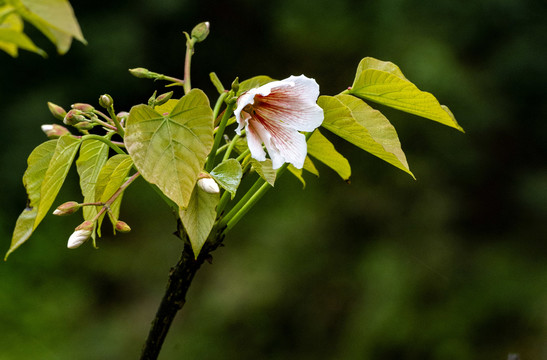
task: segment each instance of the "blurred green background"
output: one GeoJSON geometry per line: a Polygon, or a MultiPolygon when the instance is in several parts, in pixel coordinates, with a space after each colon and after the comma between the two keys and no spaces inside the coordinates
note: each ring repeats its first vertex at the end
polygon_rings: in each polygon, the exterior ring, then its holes
{"type": "MultiPolygon", "coordinates": [[[[547,104],[545,97],[547,46],[547,1],[491,0],[468,1],[378,0],[187,1],[182,0],[114,2],[71,1],[89,45],[75,44],[66,56],[58,56],[44,37],[28,25],[30,36],[51,55],[46,59],[23,51],[17,60],[0,53],[1,93],[0,219],[1,251],[7,250],[16,218],[25,205],[26,196],[21,181],[29,152],[45,139],[39,125],[54,122],[45,105],[48,100],[67,108],[76,101],[96,105],[99,94],[111,93],[119,112],[144,101],[164,84],[131,77],[126,69],[140,66],[175,76],[182,76],[185,39],[182,33],[202,21],[211,21],[211,36],[198,46],[193,62],[193,85],[216,97],[207,75],[214,70],[225,84],[262,73],[279,79],[303,73],[318,80],[323,94],[336,94],[351,84],[358,61],[366,55],[395,62],[420,89],[432,92],[454,112],[466,135],[417,117],[385,109],[395,126],[417,180],[348,144],[330,137],[352,164],[353,174],[350,186],[320,164],[321,177],[308,176],[306,189],[288,173],[215,252],[213,265],[203,266],[190,290],[187,303],[168,336],[160,359],[368,359],[395,360],[506,359],[509,353],[521,353],[521,360],[547,359],[547,104]]],[[[126,192],[121,216],[134,230],[112,238],[107,227],[98,251],[86,246],[74,251],[65,248],[69,234],[81,221],[79,217],[47,217],[29,241],[0,266],[0,359],[137,359],[165,286],[168,270],[176,262],[182,245],[173,234],[175,222],[165,205],[143,181],[138,181],[126,192]]],[[[74,168],[56,203],[80,199],[74,168]]]]}

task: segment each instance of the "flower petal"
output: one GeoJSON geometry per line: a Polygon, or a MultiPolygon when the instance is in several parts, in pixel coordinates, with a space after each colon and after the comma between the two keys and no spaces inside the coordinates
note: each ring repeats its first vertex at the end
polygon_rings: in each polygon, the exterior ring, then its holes
{"type": "Polygon", "coordinates": [[[272,161],[272,165],[273,169],[277,169],[286,162],[291,164],[297,168],[302,168],[307,154],[307,146],[305,136],[297,131],[275,123],[262,123],[253,119],[249,121],[264,144],[272,161]]]}
{"type": "Polygon", "coordinates": [[[246,127],[246,134],[248,147],[250,151],[253,158],[259,161],[266,161],[266,153],[262,146],[263,141],[255,128],[255,124],[250,121],[246,127]]]}

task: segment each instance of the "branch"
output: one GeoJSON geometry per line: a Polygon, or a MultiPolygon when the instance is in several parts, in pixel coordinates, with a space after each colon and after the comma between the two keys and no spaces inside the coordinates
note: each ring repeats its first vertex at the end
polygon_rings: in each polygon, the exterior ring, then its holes
{"type": "Polygon", "coordinates": [[[186,301],[186,295],[189,288],[196,273],[204,262],[210,259],[210,253],[216,249],[221,243],[223,239],[222,232],[213,229],[209,238],[197,259],[195,259],[192,249],[183,228],[182,223],[178,219],[178,230],[176,235],[184,241],[184,247],[180,258],[175,267],[171,269],[166,290],[155,317],[150,330],[141,355],[141,360],[156,360],[159,354],[166,336],[175,317],[178,311],[182,309],[186,301]]]}

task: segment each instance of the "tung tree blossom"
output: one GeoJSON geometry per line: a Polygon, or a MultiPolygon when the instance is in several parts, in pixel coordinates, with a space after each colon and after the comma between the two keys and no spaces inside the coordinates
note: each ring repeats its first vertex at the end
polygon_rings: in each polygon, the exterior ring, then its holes
{"type": "Polygon", "coordinates": [[[266,153],[261,145],[264,144],[275,170],[285,163],[289,163],[299,169],[303,167],[307,152],[306,138],[300,131],[311,132],[322,124],[324,117],[323,110],[316,103],[319,93],[319,87],[315,80],[302,75],[298,76],[291,76],[285,80],[271,82],[260,87],[249,90],[240,96],[237,101],[237,107],[234,113],[239,125],[235,132],[241,135],[241,130],[245,128],[247,140],[252,157],[259,161],[266,161],[266,153]]]}

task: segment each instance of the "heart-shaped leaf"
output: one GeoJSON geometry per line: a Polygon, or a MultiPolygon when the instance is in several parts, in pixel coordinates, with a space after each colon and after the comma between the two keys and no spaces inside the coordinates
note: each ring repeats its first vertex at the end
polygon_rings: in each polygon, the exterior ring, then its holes
{"type": "Polygon", "coordinates": [[[213,144],[213,116],[207,96],[200,89],[193,89],[187,95],[180,99],[168,115],[163,115],[146,105],[136,105],[131,110],[127,122],[125,141],[128,151],[141,175],[149,182],[156,185],[164,194],[181,208],[187,208],[195,184],[213,144]]]}

